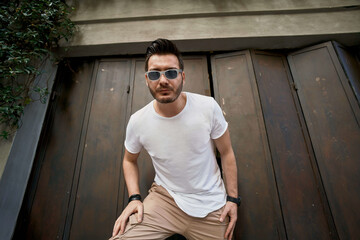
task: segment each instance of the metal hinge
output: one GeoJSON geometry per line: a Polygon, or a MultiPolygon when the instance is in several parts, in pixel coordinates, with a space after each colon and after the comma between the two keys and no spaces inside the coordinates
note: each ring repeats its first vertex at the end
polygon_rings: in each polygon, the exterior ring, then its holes
{"type": "Polygon", "coordinates": [[[291,83],[291,84],[294,90],[297,91],[298,91],[298,88],[296,83],[294,82],[291,83]]]}

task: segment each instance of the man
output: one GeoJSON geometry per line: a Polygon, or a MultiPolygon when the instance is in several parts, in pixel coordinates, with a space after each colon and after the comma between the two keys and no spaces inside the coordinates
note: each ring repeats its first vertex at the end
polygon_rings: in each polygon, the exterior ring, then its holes
{"type": "Polygon", "coordinates": [[[113,239],[164,239],[176,233],[180,234],[189,239],[231,239],[233,234],[237,218],[237,210],[239,202],[237,187],[237,171],[235,158],[229,137],[228,125],[223,116],[220,108],[213,98],[181,91],[185,81],[185,76],[182,58],[177,48],[171,41],[164,39],[157,39],[148,47],[145,65],[145,72],[146,83],[155,100],[131,116],[127,127],[125,145],[125,153],[123,161],[124,175],[129,195],[129,203],[115,223],[113,231],[113,239]],[[139,188],[139,177],[137,159],[142,148],[147,150],[152,159],[156,175],[155,180],[148,195],[142,204],[139,188]],[[220,153],[226,186],[226,190],[215,158],[213,142],[220,153]]]}

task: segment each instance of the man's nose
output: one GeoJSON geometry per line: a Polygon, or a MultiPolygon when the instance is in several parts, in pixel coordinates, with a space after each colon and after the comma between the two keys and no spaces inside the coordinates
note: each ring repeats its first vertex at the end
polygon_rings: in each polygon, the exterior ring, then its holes
{"type": "Polygon", "coordinates": [[[168,80],[169,81],[165,76],[164,74],[161,74],[159,80],[160,83],[163,84],[168,84],[168,80]]]}

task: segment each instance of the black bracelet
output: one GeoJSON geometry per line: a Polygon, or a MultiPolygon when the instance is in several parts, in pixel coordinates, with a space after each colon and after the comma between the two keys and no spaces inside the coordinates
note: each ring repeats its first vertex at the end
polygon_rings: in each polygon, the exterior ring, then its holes
{"type": "Polygon", "coordinates": [[[140,200],[141,202],[141,195],[139,194],[134,194],[129,197],[129,201],[127,202],[130,202],[134,200],[140,200]]]}
{"type": "Polygon", "coordinates": [[[241,202],[241,197],[236,198],[229,196],[227,196],[227,201],[229,201],[237,204],[237,206],[240,206],[241,202]]]}

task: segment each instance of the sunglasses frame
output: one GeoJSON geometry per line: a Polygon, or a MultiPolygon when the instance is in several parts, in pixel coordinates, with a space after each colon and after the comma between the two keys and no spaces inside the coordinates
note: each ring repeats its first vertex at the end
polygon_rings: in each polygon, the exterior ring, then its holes
{"type": "Polygon", "coordinates": [[[184,71],[181,69],[170,69],[163,71],[159,71],[155,70],[147,71],[145,74],[150,81],[156,81],[160,79],[162,74],[163,75],[164,75],[166,79],[171,80],[176,79],[178,77],[179,73],[181,73],[184,71]],[[160,73],[159,77],[160,78],[153,80],[149,78],[149,73],[151,73],[152,72],[156,72],[160,73]],[[177,73],[176,77],[174,78],[170,78],[166,77],[166,72],[168,72],[169,71],[176,71],[177,73]]]}

